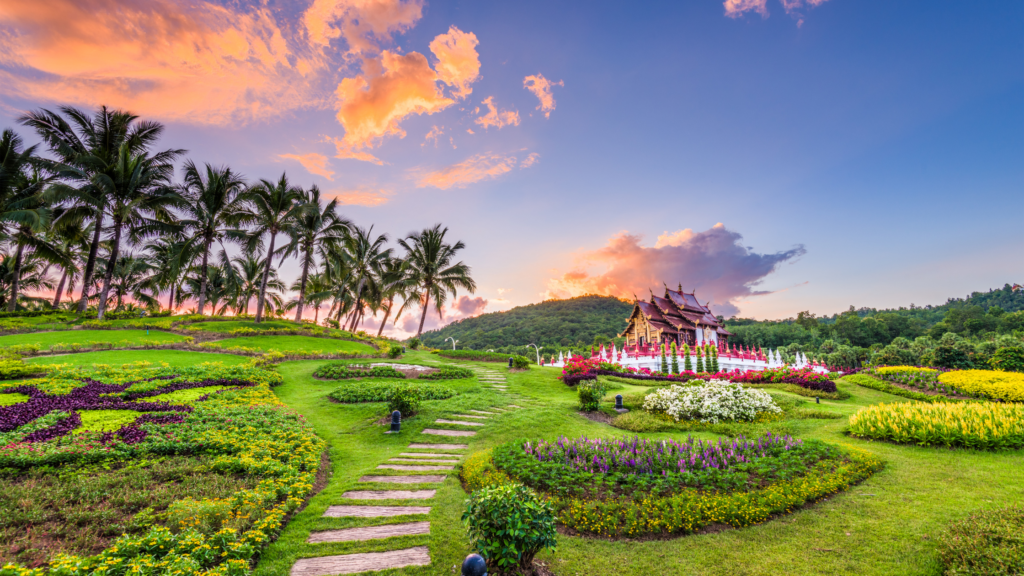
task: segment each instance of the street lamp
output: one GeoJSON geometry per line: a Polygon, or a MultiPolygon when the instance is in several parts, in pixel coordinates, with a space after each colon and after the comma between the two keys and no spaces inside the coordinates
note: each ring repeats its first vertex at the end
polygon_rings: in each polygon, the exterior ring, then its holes
{"type": "Polygon", "coordinates": [[[524,347],[528,347],[532,346],[535,348],[537,359],[537,364],[540,365],[540,363],[539,350],[543,348],[544,347],[540,347],[538,348],[534,343],[533,345],[532,343],[527,345],[524,347]]]}
{"type": "Polygon", "coordinates": [[[453,351],[456,349],[456,343],[459,341],[451,337],[447,337],[446,336],[445,341],[451,340],[452,341],[453,351]]]}

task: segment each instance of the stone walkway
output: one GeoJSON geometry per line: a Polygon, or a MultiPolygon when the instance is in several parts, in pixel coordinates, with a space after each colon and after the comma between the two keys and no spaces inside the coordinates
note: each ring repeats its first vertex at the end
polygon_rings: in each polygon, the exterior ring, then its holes
{"type": "MultiPolygon", "coordinates": [[[[390,471],[395,474],[376,475],[370,474],[360,477],[359,483],[409,485],[409,489],[375,489],[371,486],[346,492],[341,496],[347,503],[330,506],[322,516],[332,518],[399,519],[406,520],[393,523],[312,532],[306,542],[313,544],[368,541],[430,534],[430,521],[414,519],[429,514],[432,508],[423,504],[435,497],[437,489],[422,487],[442,482],[464,456],[469,445],[454,439],[472,437],[492,419],[521,407],[511,404],[500,407],[490,407],[485,410],[470,410],[434,420],[442,427],[425,429],[420,432],[427,437],[437,437],[437,441],[410,442],[406,450],[378,465],[375,469],[390,471]]],[[[289,576],[329,576],[427,565],[431,563],[428,546],[418,546],[384,552],[347,554],[299,559],[292,568],[289,576]]],[[[482,370],[477,372],[484,387],[507,393],[507,385],[504,375],[496,371],[482,370]]]]}

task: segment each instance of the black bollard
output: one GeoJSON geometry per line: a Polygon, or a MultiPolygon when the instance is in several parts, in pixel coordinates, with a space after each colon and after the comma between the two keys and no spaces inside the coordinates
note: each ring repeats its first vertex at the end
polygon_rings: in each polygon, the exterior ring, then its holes
{"type": "Polygon", "coordinates": [[[623,409],[622,399],[622,395],[620,394],[615,396],[615,410],[619,410],[623,409]]]}
{"type": "Polygon", "coordinates": [[[396,410],[392,413],[391,426],[391,432],[396,433],[400,432],[401,422],[401,415],[400,411],[396,410]]]}
{"type": "Polygon", "coordinates": [[[816,403],[819,404],[820,404],[820,397],[815,397],[816,403]]]}
{"type": "Polygon", "coordinates": [[[469,554],[463,562],[461,572],[462,576],[487,576],[487,567],[485,559],[477,554],[469,554]]]}
{"type": "Polygon", "coordinates": [[[508,363],[508,368],[510,368],[510,370],[513,366],[513,359],[514,358],[510,357],[508,363]]]}

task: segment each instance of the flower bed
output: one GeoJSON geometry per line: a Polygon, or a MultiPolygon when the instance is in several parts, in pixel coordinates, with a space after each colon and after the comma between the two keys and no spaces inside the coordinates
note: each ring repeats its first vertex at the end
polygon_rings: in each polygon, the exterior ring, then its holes
{"type": "Polygon", "coordinates": [[[881,468],[879,461],[817,441],[801,441],[788,436],[767,435],[754,439],[739,438],[713,441],[689,438],[681,443],[673,440],[560,438],[555,442],[521,441],[499,446],[490,454],[490,462],[468,461],[461,474],[468,487],[519,481],[549,496],[562,526],[585,534],[618,537],[691,533],[712,524],[728,524],[737,528],[766,521],[774,515],[791,511],[796,507],[845,488],[881,468]]]}
{"type": "Polygon", "coordinates": [[[431,384],[379,383],[360,383],[341,387],[331,392],[328,396],[337,402],[344,403],[389,402],[396,392],[411,389],[416,390],[420,399],[425,400],[441,400],[449,398],[455,395],[455,391],[447,386],[431,384]]]}
{"type": "Polygon", "coordinates": [[[881,404],[862,408],[850,418],[850,433],[860,437],[926,446],[964,447],[978,449],[1000,449],[1024,447],[1024,404],[964,402],[960,403],[927,404],[913,403],[881,404]]]}
{"type": "Polygon", "coordinates": [[[0,408],[0,440],[0,468],[29,471],[41,466],[71,467],[109,462],[131,462],[167,456],[209,456],[209,472],[255,477],[254,487],[244,489],[225,499],[181,499],[140,526],[150,526],[122,536],[97,555],[84,557],[56,554],[45,568],[3,567],[0,574],[23,576],[67,576],[139,574],[167,574],[219,576],[241,576],[250,572],[250,560],[279,530],[286,515],[298,507],[311,490],[325,444],[299,416],[283,407],[269,388],[282,380],[278,374],[251,366],[225,367],[215,363],[177,369],[137,367],[58,371],[45,378],[5,384],[1,391],[28,394],[30,401],[0,408]],[[115,431],[104,432],[79,432],[82,409],[127,410],[146,412],[115,431]],[[232,387],[189,406],[144,400],[152,396],[213,385],[232,387]]]}
{"type": "Polygon", "coordinates": [[[425,380],[446,380],[472,378],[475,375],[473,371],[465,368],[450,366],[444,366],[434,372],[420,374],[417,378],[425,380]]]}
{"type": "Polygon", "coordinates": [[[941,384],[952,387],[969,395],[1012,402],[1024,402],[1024,373],[1005,372],[985,370],[965,370],[961,371],[952,371],[941,374],[938,379],[941,384]]]}
{"type": "Polygon", "coordinates": [[[346,364],[334,363],[336,364],[326,364],[319,367],[314,371],[313,376],[317,378],[335,380],[358,378],[384,378],[405,379],[405,374],[389,366],[360,367],[346,364]]]}
{"type": "MultiPolygon", "coordinates": [[[[500,362],[507,363],[510,357],[515,358],[526,358],[521,356],[490,352],[470,350],[439,350],[432,353],[441,357],[460,360],[464,360],[490,362],[500,362]]],[[[528,359],[525,360],[529,363],[528,359]]]]}
{"type": "Polygon", "coordinates": [[[684,419],[716,424],[720,421],[752,421],[763,413],[781,413],[781,409],[775,403],[769,394],[760,390],[745,389],[741,384],[718,380],[712,380],[702,384],[691,386],[678,386],[657,390],[645,398],[642,408],[649,412],[669,415],[676,422],[684,419]]]}

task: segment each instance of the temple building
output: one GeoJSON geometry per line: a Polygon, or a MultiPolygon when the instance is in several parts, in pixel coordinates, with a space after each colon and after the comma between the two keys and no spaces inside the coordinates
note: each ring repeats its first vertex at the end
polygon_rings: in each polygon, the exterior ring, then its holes
{"type": "Polygon", "coordinates": [[[680,284],[679,291],[672,291],[666,285],[664,297],[657,297],[651,292],[650,302],[636,300],[626,329],[619,336],[626,339],[625,347],[644,347],[654,344],[663,344],[676,343],[678,347],[684,344],[725,343],[731,335],[714,316],[706,304],[700,304],[694,293],[684,293],[680,284]]]}

